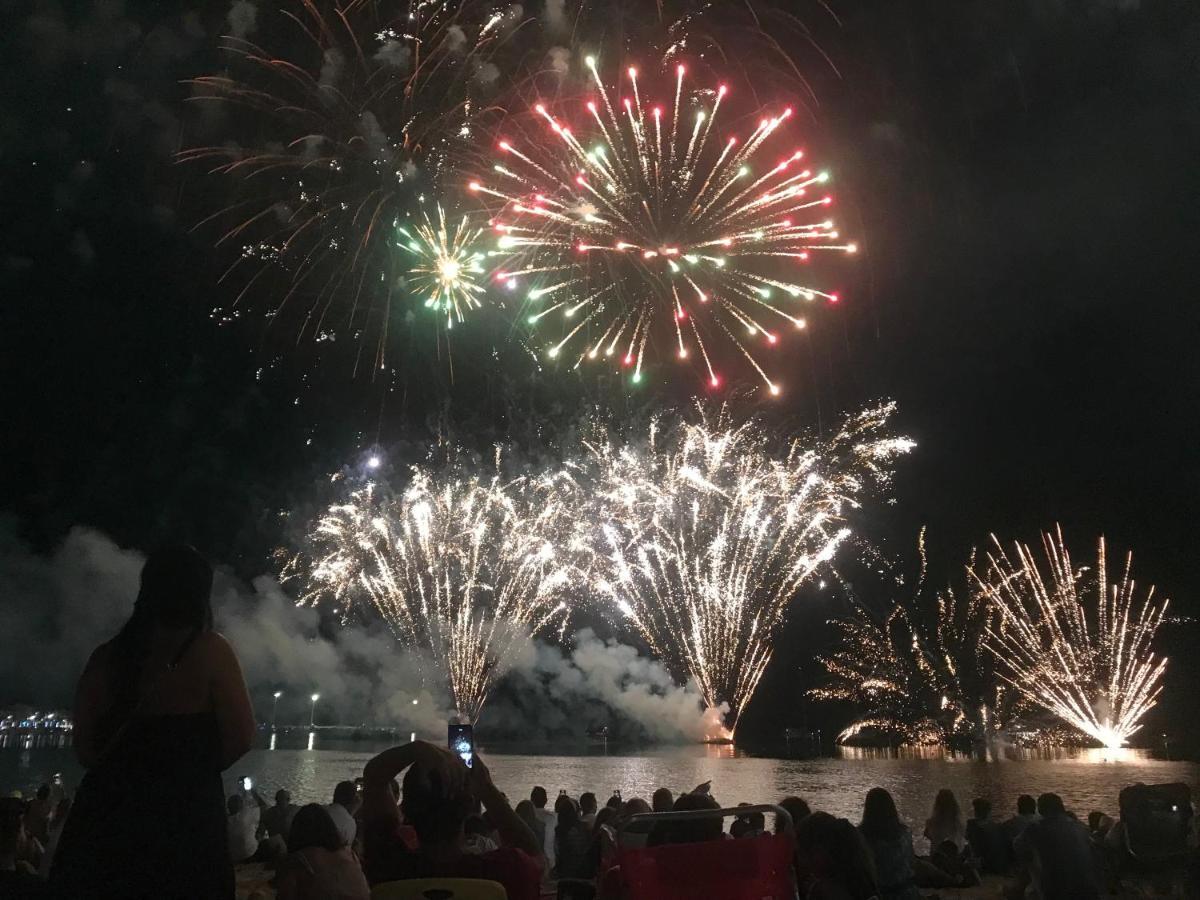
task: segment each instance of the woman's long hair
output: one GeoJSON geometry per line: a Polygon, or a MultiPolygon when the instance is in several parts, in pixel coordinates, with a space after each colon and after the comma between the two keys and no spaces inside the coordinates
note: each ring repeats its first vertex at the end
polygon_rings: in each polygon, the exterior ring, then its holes
{"type": "Polygon", "coordinates": [[[903,828],[893,799],[889,792],[879,786],[869,790],[866,795],[860,830],[866,838],[876,840],[894,840],[901,832],[903,828]]]}
{"type": "Polygon", "coordinates": [[[130,717],[137,705],[139,685],[143,669],[150,650],[150,639],[155,625],[177,628],[191,628],[197,633],[212,627],[211,593],[213,570],[193,547],[182,544],[164,546],[150,555],[142,568],[139,591],[132,614],[110,645],[110,657],[113,673],[113,703],[101,724],[100,733],[102,742],[109,740],[130,717]]]}
{"type": "Polygon", "coordinates": [[[934,822],[948,824],[952,824],[956,827],[961,827],[962,823],[961,811],[957,800],[953,792],[948,789],[940,789],[935,797],[932,812],[932,818],[934,822]]]}
{"type": "Polygon", "coordinates": [[[567,795],[560,795],[555,804],[555,810],[557,821],[555,836],[556,842],[560,843],[565,839],[572,829],[582,826],[581,816],[574,802],[567,795]]]}
{"type": "Polygon", "coordinates": [[[854,900],[869,900],[877,895],[877,882],[873,859],[861,834],[849,821],[821,812],[814,812],[796,826],[795,838],[798,857],[802,858],[819,850],[827,870],[816,873],[819,877],[832,880],[841,885],[854,900]]]}

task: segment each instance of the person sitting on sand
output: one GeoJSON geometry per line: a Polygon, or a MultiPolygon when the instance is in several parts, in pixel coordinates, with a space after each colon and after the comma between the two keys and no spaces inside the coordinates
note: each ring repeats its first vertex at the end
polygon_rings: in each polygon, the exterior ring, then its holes
{"type": "Polygon", "coordinates": [[[1004,835],[1002,827],[991,818],[991,802],[985,798],[977,798],[973,800],[974,817],[967,822],[966,833],[969,846],[973,857],[977,860],[983,873],[1004,874],[1010,869],[1010,856],[1009,843],[1004,835]]]}
{"type": "Polygon", "coordinates": [[[359,863],[325,807],[310,803],[295,813],[287,843],[289,856],[279,870],[277,900],[369,900],[370,889],[359,863]]]}
{"type": "Polygon", "coordinates": [[[900,820],[893,798],[885,789],[877,787],[869,790],[865,798],[863,813],[859,829],[875,861],[880,900],[919,900],[914,868],[915,860],[911,832],[900,820]]]}
{"type": "Polygon", "coordinates": [[[1086,827],[1067,813],[1060,796],[1046,792],[1038,798],[1037,808],[1042,820],[1030,824],[1015,843],[1015,853],[1022,870],[1017,882],[1006,892],[1009,896],[1053,900],[1058,897],[1074,900],[1097,900],[1101,895],[1100,877],[1091,839],[1086,827]]]}
{"type": "Polygon", "coordinates": [[[275,804],[262,813],[262,825],[268,838],[280,837],[286,842],[292,822],[298,810],[296,806],[291,803],[291,795],[286,789],[279,789],[275,795],[275,804]]]}
{"type": "Polygon", "coordinates": [[[653,793],[651,803],[652,811],[655,813],[667,812],[672,810],[674,801],[671,790],[665,787],[660,787],[653,793]]]}
{"type": "Polygon", "coordinates": [[[472,878],[496,881],[505,887],[509,900],[538,900],[545,859],[532,831],[510,807],[506,798],[493,784],[488,767],[477,753],[469,770],[457,756],[422,740],[383,751],[367,763],[364,772],[362,820],[365,874],[372,885],[388,881],[431,877],[472,878]],[[464,852],[464,826],[476,800],[482,803],[501,838],[501,849],[473,856],[464,852]],[[400,835],[401,819],[415,830],[421,847],[417,851],[410,850],[400,835]],[[390,789],[391,780],[403,771],[402,801],[398,810],[390,789]]]}
{"type": "Polygon", "coordinates": [[[24,825],[27,804],[18,798],[6,797],[0,799],[0,897],[16,900],[28,900],[50,896],[44,883],[37,876],[31,866],[20,858],[20,848],[28,838],[24,825]]]}
{"type": "Polygon", "coordinates": [[[256,855],[259,845],[259,836],[261,829],[261,810],[265,807],[265,803],[254,790],[231,795],[227,801],[227,837],[230,860],[236,864],[246,862],[256,855]],[[247,803],[247,796],[252,802],[247,803]]]}
{"type": "Polygon", "coordinates": [[[357,823],[355,816],[359,809],[361,804],[357,786],[354,781],[345,780],[340,782],[335,786],[332,803],[324,807],[334,822],[343,841],[349,846],[354,846],[357,829],[357,823]]]}
{"type": "Polygon", "coordinates": [[[796,854],[801,879],[801,895],[808,900],[869,900],[878,896],[876,874],[871,854],[858,830],[848,820],[840,819],[823,812],[816,812],[805,818],[796,828],[796,854]]]}
{"type": "Polygon", "coordinates": [[[1010,855],[1012,844],[1023,832],[1028,826],[1040,818],[1037,813],[1037,806],[1035,798],[1030,795],[1019,795],[1017,802],[1017,813],[1003,824],[1004,833],[1010,847],[1010,855]]]}
{"type": "Polygon", "coordinates": [[[924,835],[930,841],[931,851],[935,851],[943,844],[948,842],[954,845],[955,850],[961,852],[966,844],[965,827],[958,801],[950,789],[940,789],[935,797],[931,817],[927,820],[924,835]]]}

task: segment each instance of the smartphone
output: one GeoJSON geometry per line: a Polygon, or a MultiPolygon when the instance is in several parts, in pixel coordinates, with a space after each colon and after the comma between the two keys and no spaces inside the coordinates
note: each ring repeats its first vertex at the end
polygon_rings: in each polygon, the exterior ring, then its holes
{"type": "Polygon", "coordinates": [[[252,790],[253,784],[252,780],[250,776],[242,776],[240,780],[242,790],[248,792],[252,790]]]}
{"type": "Polygon", "coordinates": [[[474,748],[473,728],[471,724],[450,722],[448,726],[448,746],[450,750],[461,758],[467,767],[471,767],[473,762],[474,748]]]}

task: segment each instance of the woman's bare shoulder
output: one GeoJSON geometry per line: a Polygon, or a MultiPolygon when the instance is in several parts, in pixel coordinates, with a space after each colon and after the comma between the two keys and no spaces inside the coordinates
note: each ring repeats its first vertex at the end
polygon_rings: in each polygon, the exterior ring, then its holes
{"type": "Polygon", "coordinates": [[[202,632],[197,639],[197,647],[205,651],[217,654],[234,654],[233,646],[224,635],[213,629],[209,629],[202,632]]]}
{"type": "Polygon", "coordinates": [[[114,651],[115,637],[101,644],[94,649],[89,658],[85,668],[85,674],[92,672],[102,671],[108,668],[112,660],[114,651]]]}

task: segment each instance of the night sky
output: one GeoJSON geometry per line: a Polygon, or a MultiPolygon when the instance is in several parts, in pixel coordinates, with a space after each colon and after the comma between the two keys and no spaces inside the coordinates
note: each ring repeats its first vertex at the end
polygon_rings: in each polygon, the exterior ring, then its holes
{"type": "MultiPolygon", "coordinates": [[[[816,95],[800,121],[815,155],[832,165],[843,227],[863,248],[852,266],[837,267],[844,302],[811,317],[809,335],[789,346],[785,395],[763,415],[827,429],[840,412],[885,396],[899,401],[899,427],[920,445],[899,467],[893,505],[876,508],[859,530],[887,555],[911,560],[919,527],[927,525],[933,581],[957,578],[968,551],[989,536],[1036,541],[1038,530],[1060,521],[1079,559],[1093,553],[1096,535],[1135,553],[1135,576],[1164,590],[1181,616],[1198,616],[1195,523],[1200,515],[1200,315],[1195,244],[1200,222],[1200,9],[1188,0],[859,1],[793,5],[819,47],[796,45],[795,54],[816,95]]],[[[377,445],[398,456],[427,440],[439,415],[476,436],[520,438],[530,419],[552,422],[583,402],[623,409],[684,403],[695,384],[656,370],[637,391],[613,379],[533,372],[503,327],[463,340],[453,380],[431,342],[401,337],[390,350],[394,372],[376,378],[351,374],[349,346],[290,346],[250,307],[230,326],[219,323],[233,289],[217,281],[228,260],[196,223],[223,187],[173,160],[181,147],[220,138],[221,121],[197,114],[184,79],[220,69],[217,38],[229,28],[227,3],[0,2],[0,230],[0,354],[5,392],[0,517],[34,549],[48,552],[73,525],[92,525],[125,546],[143,547],[179,535],[247,579],[270,570],[269,552],[287,537],[279,511],[311,509],[322,478],[377,445]]],[[[799,697],[817,674],[811,658],[828,637],[819,625],[846,601],[834,592],[804,595],[741,731],[764,734],[796,721],[799,697]]],[[[1196,625],[1168,627],[1162,646],[1174,656],[1165,701],[1145,730],[1157,734],[1200,688],[1196,625]]],[[[882,604],[890,588],[853,574],[855,592],[882,604]]],[[[834,728],[838,713],[809,708],[808,724],[834,728]]]]}

